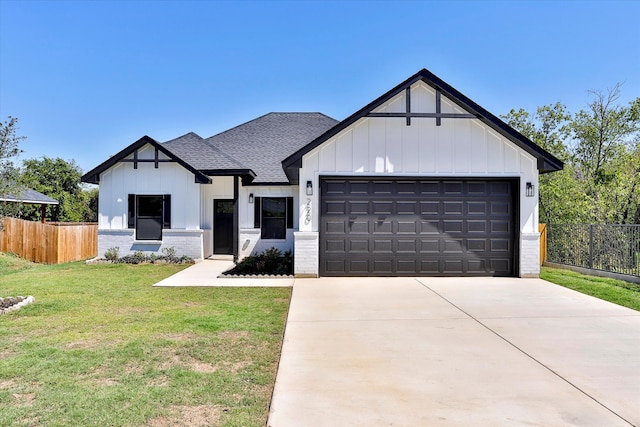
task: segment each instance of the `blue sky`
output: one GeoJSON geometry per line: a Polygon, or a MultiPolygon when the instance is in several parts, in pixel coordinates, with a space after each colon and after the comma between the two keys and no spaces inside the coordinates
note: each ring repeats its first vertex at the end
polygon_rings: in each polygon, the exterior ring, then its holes
{"type": "Polygon", "coordinates": [[[538,106],[560,101],[576,112],[589,101],[588,89],[605,90],[624,80],[621,104],[640,95],[640,1],[363,1],[123,1],[0,0],[0,121],[10,115],[19,118],[25,159],[45,156],[76,160],[85,172],[146,134],[162,142],[193,130],[204,138],[272,111],[319,111],[341,120],[424,67],[428,69],[497,116],[519,107],[532,111],[538,106]]]}

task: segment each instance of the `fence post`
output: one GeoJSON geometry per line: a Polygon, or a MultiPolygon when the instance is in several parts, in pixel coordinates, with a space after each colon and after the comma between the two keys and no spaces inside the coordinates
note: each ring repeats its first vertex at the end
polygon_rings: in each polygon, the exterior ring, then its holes
{"type": "Polygon", "coordinates": [[[589,268],[593,270],[593,229],[594,225],[592,223],[590,226],[589,234],[590,232],[589,241],[590,244],[589,249],[589,268]]]}

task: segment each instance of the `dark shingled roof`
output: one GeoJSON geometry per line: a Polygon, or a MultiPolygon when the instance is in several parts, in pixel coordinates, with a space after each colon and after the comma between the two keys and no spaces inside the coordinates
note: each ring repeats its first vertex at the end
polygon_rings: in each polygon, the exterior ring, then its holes
{"type": "Polygon", "coordinates": [[[17,202],[29,204],[47,204],[56,205],[60,202],[43,194],[35,190],[26,188],[22,190],[17,196],[12,194],[0,195],[0,201],[17,202]]]}
{"type": "Polygon", "coordinates": [[[255,172],[256,176],[254,183],[259,184],[277,183],[284,184],[289,182],[282,168],[281,163],[283,159],[299,150],[329,129],[336,125],[338,121],[321,113],[275,113],[267,114],[204,140],[213,147],[228,154],[248,168],[255,172]]]}
{"type": "Polygon", "coordinates": [[[198,135],[190,131],[189,133],[161,144],[177,156],[194,167],[199,170],[234,170],[249,169],[231,156],[214,147],[198,135]]]}

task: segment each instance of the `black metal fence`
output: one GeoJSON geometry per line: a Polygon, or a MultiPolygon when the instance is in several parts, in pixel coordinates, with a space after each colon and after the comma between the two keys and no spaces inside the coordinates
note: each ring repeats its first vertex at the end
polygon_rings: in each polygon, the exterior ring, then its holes
{"type": "Polygon", "coordinates": [[[635,276],[640,276],[640,225],[600,225],[578,224],[549,224],[547,230],[547,260],[551,262],[635,276]]]}

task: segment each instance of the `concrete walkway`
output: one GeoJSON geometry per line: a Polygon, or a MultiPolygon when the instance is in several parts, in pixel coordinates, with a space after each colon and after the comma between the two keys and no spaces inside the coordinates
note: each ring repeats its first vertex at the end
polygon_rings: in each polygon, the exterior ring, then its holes
{"type": "Polygon", "coordinates": [[[191,286],[200,287],[289,287],[293,286],[294,279],[290,277],[288,278],[219,278],[218,276],[233,267],[233,262],[225,260],[217,260],[205,259],[157,283],[152,286],[159,287],[187,287],[191,286]]]}
{"type": "Polygon", "coordinates": [[[434,278],[330,279],[296,279],[268,423],[270,427],[307,426],[605,426],[640,426],[640,313],[536,279],[464,278],[434,278]]]}

